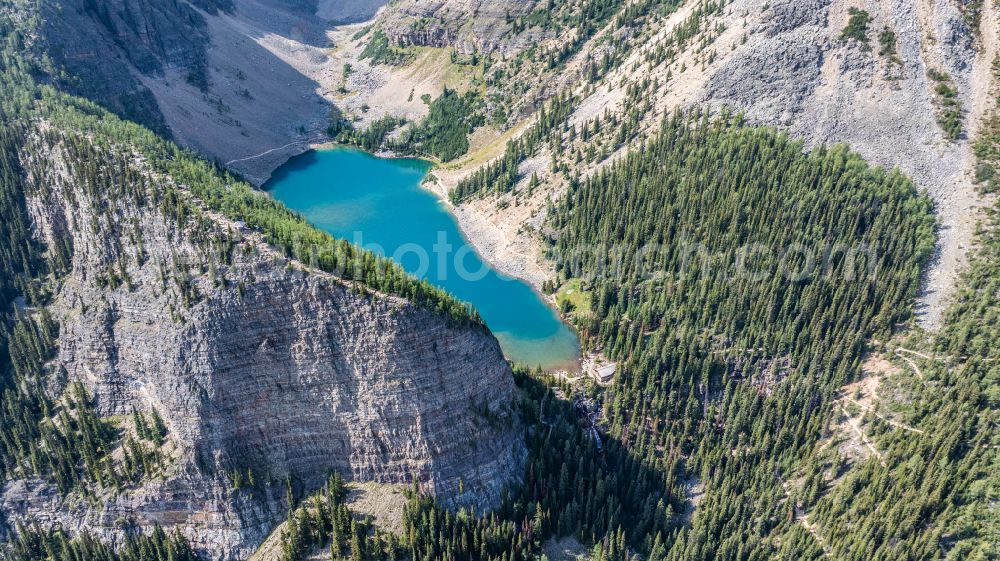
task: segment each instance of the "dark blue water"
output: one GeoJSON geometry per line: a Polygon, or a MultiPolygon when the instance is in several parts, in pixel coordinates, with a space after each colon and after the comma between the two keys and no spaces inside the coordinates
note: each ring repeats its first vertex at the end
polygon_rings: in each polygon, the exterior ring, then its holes
{"type": "Polygon", "coordinates": [[[497,338],[509,359],[551,369],[574,366],[580,350],[576,336],[530,286],[522,281],[501,275],[488,266],[463,238],[453,218],[439,199],[419,186],[430,166],[427,162],[411,159],[382,159],[354,149],[334,148],[309,152],[294,158],[277,170],[265,187],[276,199],[302,214],[313,224],[337,237],[346,239],[382,255],[392,257],[409,272],[447,290],[459,299],[473,304],[497,338]]]}

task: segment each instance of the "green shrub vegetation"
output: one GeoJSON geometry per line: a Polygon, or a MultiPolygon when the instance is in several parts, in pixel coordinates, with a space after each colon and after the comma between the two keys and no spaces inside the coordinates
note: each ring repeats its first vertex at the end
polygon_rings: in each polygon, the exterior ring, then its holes
{"type": "Polygon", "coordinates": [[[928,72],[938,113],[937,120],[949,140],[956,140],[960,138],[963,132],[963,108],[957,92],[949,75],[934,69],[929,69],[928,72]]]}
{"type": "Polygon", "coordinates": [[[862,43],[867,46],[869,44],[868,31],[868,26],[871,21],[871,16],[867,11],[853,7],[849,7],[849,20],[841,35],[841,40],[852,39],[862,43]]]}
{"type": "Polygon", "coordinates": [[[360,59],[371,59],[373,64],[384,64],[396,66],[406,65],[413,60],[413,54],[405,50],[394,45],[382,29],[375,29],[370,35],[365,47],[360,54],[360,59]]]}
{"type": "Polygon", "coordinates": [[[469,148],[468,136],[476,126],[483,124],[482,107],[482,100],[475,91],[469,91],[462,95],[453,90],[445,88],[442,94],[430,104],[427,117],[418,125],[407,131],[401,143],[414,153],[430,155],[442,161],[447,162],[465,154],[469,148]]]}
{"type": "Polygon", "coordinates": [[[565,315],[571,315],[575,318],[586,319],[590,313],[591,296],[584,288],[580,279],[571,279],[561,286],[555,296],[557,304],[561,312],[565,315]]]}
{"type": "Polygon", "coordinates": [[[897,44],[897,38],[895,33],[887,26],[885,26],[879,36],[879,40],[880,48],[879,52],[880,56],[886,57],[892,62],[898,65],[902,65],[902,60],[899,58],[897,44]]]}
{"type": "Polygon", "coordinates": [[[986,0],[966,0],[957,4],[962,12],[967,24],[976,32],[979,32],[986,0]]]}

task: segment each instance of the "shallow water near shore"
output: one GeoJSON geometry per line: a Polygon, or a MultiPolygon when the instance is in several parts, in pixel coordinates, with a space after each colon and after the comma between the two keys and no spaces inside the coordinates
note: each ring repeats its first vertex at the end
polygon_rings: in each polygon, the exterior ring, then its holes
{"type": "Polygon", "coordinates": [[[383,159],[356,149],[338,147],[311,151],[293,158],[275,172],[264,188],[276,199],[305,216],[312,224],[339,238],[344,238],[382,255],[392,257],[411,273],[449,291],[459,299],[473,304],[497,338],[506,356],[513,361],[549,369],[578,369],[579,343],[575,334],[531,286],[521,280],[501,275],[480,257],[462,235],[454,219],[440,199],[419,186],[431,164],[417,159],[383,159]]]}

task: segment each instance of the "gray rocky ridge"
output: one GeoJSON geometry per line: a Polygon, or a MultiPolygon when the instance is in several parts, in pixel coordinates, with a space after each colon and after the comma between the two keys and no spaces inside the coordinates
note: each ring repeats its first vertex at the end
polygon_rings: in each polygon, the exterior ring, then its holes
{"type": "MultiPolygon", "coordinates": [[[[92,503],[73,494],[61,498],[53,485],[34,480],[9,481],[0,492],[0,507],[11,523],[32,520],[119,541],[125,525],[177,527],[213,560],[245,559],[286,513],[285,480],[304,492],[318,488],[335,469],[349,479],[408,484],[414,479],[449,506],[475,506],[483,510],[498,503],[502,487],[520,475],[525,452],[514,404],[515,392],[511,372],[494,337],[483,327],[462,325],[400,298],[372,292],[285,258],[243,225],[203,209],[182,221],[163,212],[158,203],[169,180],[141,169],[130,184],[147,183],[146,205],[114,194],[122,187],[107,183],[88,190],[57,144],[29,167],[49,192],[38,192],[28,203],[41,239],[71,238],[73,247],[72,268],[57,290],[51,310],[60,324],[59,353],[51,367],[61,382],[81,381],[95,397],[99,413],[105,416],[157,409],[169,427],[169,464],[163,477],[117,494],[102,490],[92,503]],[[229,473],[253,470],[257,489],[237,489],[229,473]],[[115,289],[107,285],[109,271],[117,271],[126,281],[115,289]],[[224,265],[209,268],[209,254],[224,265]]],[[[181,195],[199,205],[181,185],[181,195]]]]}
{"type": "Polygon", "coordinates": [[[553,38],[553,33],[534,27],[515,34],[512,23],[518,19],[527,16],[541,4],[538,0],[465,1],[445,0],[434,0],[422,2],[410,1],[390,4],[379,19],[378,24],[394,42],[404,45],[451,47],[468,54],[475,52],[484,53],[499,52],[502,56],[511,54],[544,40],[553,38]]]}

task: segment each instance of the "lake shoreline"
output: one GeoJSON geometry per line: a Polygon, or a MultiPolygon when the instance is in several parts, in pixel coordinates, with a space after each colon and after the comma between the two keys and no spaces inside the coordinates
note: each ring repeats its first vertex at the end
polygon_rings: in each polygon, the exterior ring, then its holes
{"type": "Polygon", "coordinates": [[[444,183],[434,172],[437,168],[430,170],[427,177],[420,186],[434,195],[448,208],[468,242],[474,246],[479,254],[497,270],[508,276],[522,280],[532,286],[541,297],[555,306],[554,296],[542,293],[542,285],[547,280],[553,280],[553,275],[547,274],[540,266],[531,267],[531,257],[522,254],[514,255],[515,259],[501,259],[499,254],[505,251],[510,256],[510,250],[503,249],[513,245],[512,241],[500,230],[492,226],[485,214],[480,212],[471,205],[454,205],[449,199],[447,187],[444,183]]]}
{"type": "Polygon", "coordinates": [[[305,216],[313,225],[333,235],[393,257],[411,273],[428,280],[477,308],[503,346],[510,360],[534,366],[539,365],[550,371],[580,371],[581,349],[579,333],[558,311],[553,297],[543,294],[538,286],[484,256],[479,245],[482,241],[467,229],[455,207],[448,202],[442,190],[435,191],[434,163],[425,159],[384,153],[373,154],[353,146],[336,143],[324,143],[315,145],[274,173],[264,187],[272,197],[305,216]],[[428,276],[426,253],[419,257],[421,248],[430,253],[430,264],[440,263],[428,276]],[[437,254],[442,233],[448,236],[446,254],[437,254]],[[483,271],[484,277],[461,275],[463,261],[468,272],[483,271]],[[457,256],[443,261],[441,255],[457,256]]]}
{"type": "Polygon", "coordinates": [[[505,275],[525,282],[532,286],[540,297],[558,312],[555,295],[545,294],[542,290],[543,281],[553,280],[551,275],[546,275],[540,271],[528,272],[526,266],[497,258],[496,252],[489,248],[510,244],[510,240],[499,230],[482,227],[488,223],[485,217],[470,207],[455,206],[450,200],[447,187],[444,183],[434,172],[441,169],[442,163],[428,158],[401,154],[388,150],[371,152],[350,144],[345,144],[332,141],[310,145],[310,149],[318,151],[344,149],[360,151],[380,159],[389,160],[417,160],[429,163],[431,167],[419,184],[421,188],[435,195],[453,217],[463,237],[475,250],[477,254],[495,270],[505,275]]]}
{"type": "MultiPolygon", "coordinates": [[[[451,202],[446,184],[434,173],[438,168],[435,164],[420,183],[420,187],[434,194],[445,207],[455,220],[461,234],[481,258],[496,270],[504,275],[521,280],[531,286],[540,299],[548,305],[562,322],[576,335],[578,342],[581,342],[580,332],[572,322],[559,309],[555,294],[546,294],[542,289],[542,283],[546,280],[553,280],[549,277],[528,274],[524,267],[511,262],[497,259],[496,252],[487,250],[491,247],[506,245],[510,242],[499,229],[485,227],[471,228],[477,223],[481,225],[488,224],[487,218],[470,207],[463,208],[455,205],[451,202]]],[[[585,364],[588,359],[582,348],[573,364],[551,370],[552,373],[573,379],[572,374],[587,375],[585,364]]]]}

